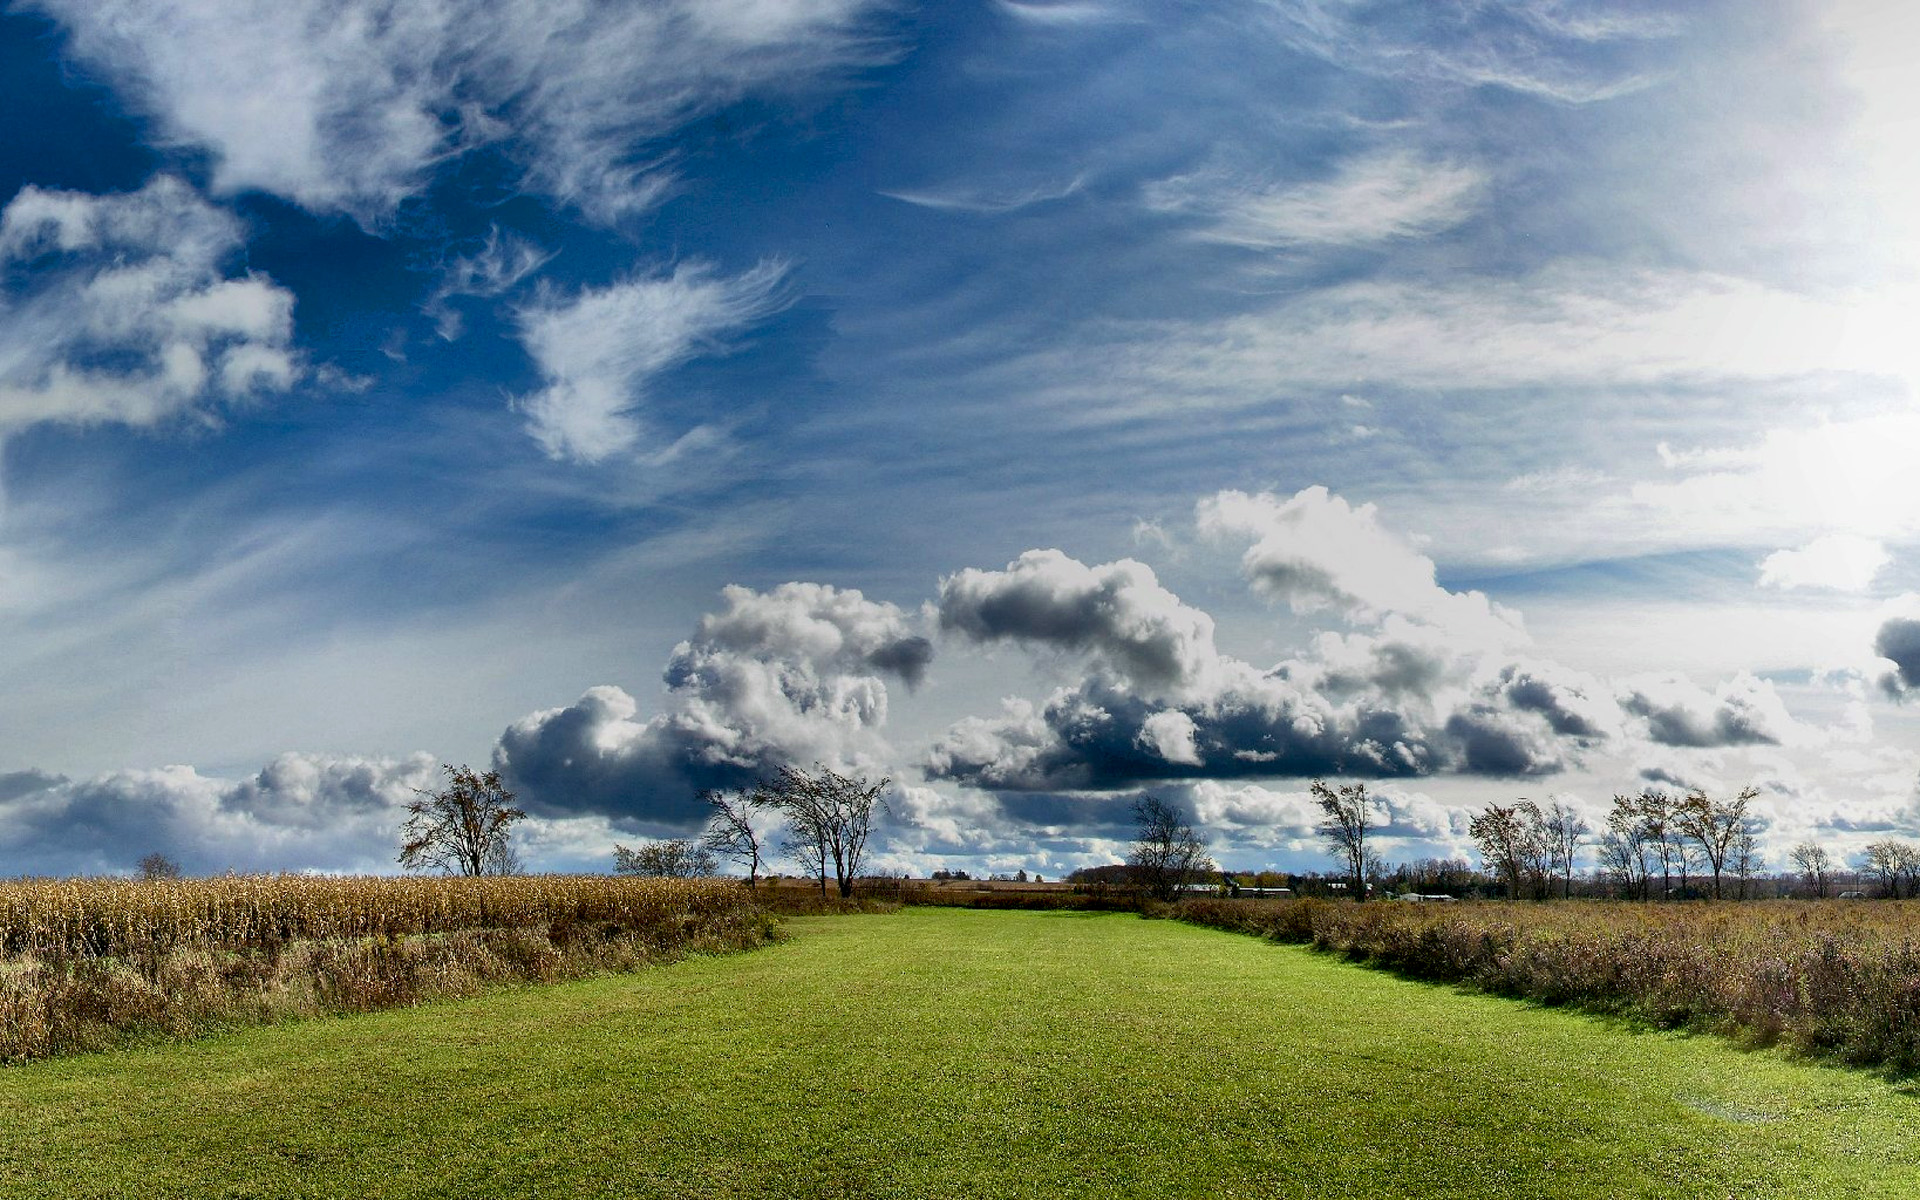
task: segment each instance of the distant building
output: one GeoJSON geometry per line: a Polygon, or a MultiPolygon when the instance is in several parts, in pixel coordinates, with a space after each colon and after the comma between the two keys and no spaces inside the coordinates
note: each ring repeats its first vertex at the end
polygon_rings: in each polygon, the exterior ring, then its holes
{"type": "Polygon", "coordinates": [[[1289,887],[1267,887],[1244,885],[1229,877],[1226,884],[1230,897],[1255,899],[1264,898],[1278,899],[1291,898],[1294,894],[1289,887]]]}

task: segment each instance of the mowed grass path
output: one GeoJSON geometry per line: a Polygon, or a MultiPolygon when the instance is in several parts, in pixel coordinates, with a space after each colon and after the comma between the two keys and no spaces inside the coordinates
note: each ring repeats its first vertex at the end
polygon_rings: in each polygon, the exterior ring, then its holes
{"type": "Polygon", "coordinates": [[[1063,1197],[1910,1196],[1920,1187],[1920,1096],[1870,1076],[1741,1052],[1715,1039],[1634,1032],[1593,1019],[1401,980],[1242,936],[1120,915],[912,910],[891,916],[795,920],[792,941],[752,953],[403,1011],[258,1030],[0,1070],[0,1196],[463,1196],[1063,1197]]]}

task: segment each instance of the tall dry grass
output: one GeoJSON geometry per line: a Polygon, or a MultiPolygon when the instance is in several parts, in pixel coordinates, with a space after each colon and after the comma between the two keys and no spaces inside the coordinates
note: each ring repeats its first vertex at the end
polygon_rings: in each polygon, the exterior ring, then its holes
{"type": "Polygon", "coordinates": [[[465,878],[352,878],[243,876],[203,880],[138,882],[98,879],[0,882],[0,1063],[101,1047],[140,1033],[189,1034],[214,1026],[401,1005],[467,994],[501,981],[567,979],[602,970],[626,970],[696,952],[717,952],[758,946],[773,936],[776,922],[740,886],[726,882],[568,876],[465,878]]]}
{"type": "Polygon", "coordinates": [[[1312,946],[1415,978],[1460,983],[1488,992],[1644,1019],[1658,1026],[1720,1032],[1752,1044],[1784,1043],[1807,1053],[1909,1073],[1920,1068],[1920,902],[1781,901],[1674,905],[1615,902],[1533,904],[1479,903],[1452,905],[1300,901],[1184,900],[1171,915],[1181,920],[1312,946]]]}

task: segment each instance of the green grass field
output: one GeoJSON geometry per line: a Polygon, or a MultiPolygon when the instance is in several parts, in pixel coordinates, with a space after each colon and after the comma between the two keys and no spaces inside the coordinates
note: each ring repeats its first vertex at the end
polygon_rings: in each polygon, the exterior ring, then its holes
{"type": "Polygon", "coordinates": [[[1920,1098],[1913,1089],[1859,1074],[1415,983],[1233,934],[1120,915],[911,909],[892,916],[797,919],[792,940],[765,950],[407,1010],[239,1031],[191,1044],[157,1045],[0,1070],[0,1196],[555,1196],[978,1197],[1909,1196],[1920,1186],[1920,1098]]]}

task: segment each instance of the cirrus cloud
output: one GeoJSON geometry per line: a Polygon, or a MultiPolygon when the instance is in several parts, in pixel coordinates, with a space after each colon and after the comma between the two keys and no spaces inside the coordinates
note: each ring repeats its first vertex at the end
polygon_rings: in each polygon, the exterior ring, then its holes
{"type": "Polygon", "coordinates": [[[439,0],[396,5],[378,0],[289,0],[266,6],[246,0],[31,0],[29,7],[51,16],[68,29],[72,53],[104,76],[172,142],[211,149],[217,191],[264,190],[318,212],[345,212],[371,224],[387,220],[404,199],[421,192],[440,165],[482,146],[498,146],[522,171],[528,187],[576,205],[595,220],[610,221],[655,203],[670,183],[655,141],[690,120],[748,97],[798,95],[888,53],[861,28],[877,5],[868,0],[810,0],[772,5],[755,0],[675,0],[637,5],[565,0],[535,5],[439,0]]]}
{"type": "Polygon", "coordinates": [[[705,264],[688,263],[664,277],[634,279],[564,297],[548,291],[519,311],[520,338],[546,381],[546,387],[516,402],[528,419],[528,430],[553,458],[592,463],[635,449],[646,431],[645,405],[649,383],[666,371],[700,355],[723,351],[722,337],[775,311],[785,266],[766,262],[740,275],[723,279],[705,264]]]}

